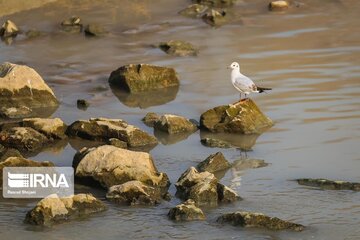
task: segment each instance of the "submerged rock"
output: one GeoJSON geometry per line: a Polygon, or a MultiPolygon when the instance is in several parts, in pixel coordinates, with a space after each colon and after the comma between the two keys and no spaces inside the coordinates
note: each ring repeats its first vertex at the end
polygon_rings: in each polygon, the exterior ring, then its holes
{"type": "Polygon", "coordinates": [[[176,74],[175,70],[171,68],[156,66],[145,64],[132,64],[123,66],[112,72],[109,78],[109,83],[122,89],[128,92],[134,93],[164,88],[171,87],[179,85],[179,81],[176,74]]]}
{"type": "Polygon", "coordinates": [[[133,148],[151,146],[155,146],[157,142],[156,138],[134,126],[129,124],[123,120],[119,119],[93,118],[89,120],[80,120],[76,121],[69,126],[66,133],[70,136],[77,136],[85,139],[92,140],[107,142],[111,138],[116,138],[127,143],[128,146],[133,148]]]}
{"type": "Polygon", "coordinates": [[[150,127],[154,127],[155,122],[156,122],[160,120],[160,116],[158,114],[151,112],[150,112],[145,115],[145,116],[142,120],[146,125],[150,127]]]}
{"type": "Polygon", "coordinates": [[[260,168],[265,167],[269,165],[269,163],[266,163],[264,160],[260,159],[239,159],[241,160],[236,160],[233,164],[233,168],[238,171],[245,170],[245,169],[249,169],[260,168]]]}
{"type": "Polygon", "coordinates": [[[241,101],[234,104],[219,106],[209,110],[202,114],[200,120],[200,126],[203,128],[212,132],[225,132],[230,133],[253,134],[259,134],[271,127],[273,124],[272,120],[265,116],[251,99],[246,99],[241,101]]]}
{"type": "Polygon", "coordinates": [[[231,202],[240,199],[236,193],[230,189],[219,183],[217,178],[211,173],[207,172],[203,172],[199,173],[194,167],[190,167],[188,170],[183,173],[175,185],[177,189],[176,195],[182,199],[186,200],[190,199],[194,200],[197,206],[217,206],[218,202],[231,202]]]}
{"type": "Polygon", "coordinates": [[[270,217],[260,213],[255,213],[239,211],[237,212],[225,214],[218,218],[217,221],[223,223],[229,223],[235,226],[248,227],[255,227],[266,228],[270,230],[287,230],[301,231],[305,228],[303,225],[285,221],[275,217],[270,217]]]}
{"type": "Polygon", "coordinates": [[[34,208],[27,213],[25,218],[25,222],[30,224],[37,225],[50,226],[54,224],[64,222],[69,220],[86,216],[99,212],[104,211],[108,208],[102,202],[94,197],[90,194],[78,194],[71,197],[65,198],[59,198],[56,194],[40,200],[34,208]]]}
{"type": "Polygon", "coordinates": [[[165,195],[170,183],[166,174],[157,171],[152,158],[150,154],[143,152],[137,152],[119,148],[108,145],[104,145],[96,148],[83,149],[75,155],[73,164],[75,171],[75,176],[79,178],[90,178],[100,183],[103,187],[108,188],[115,185],[119,185],[129,181],[136,180],[153,187],[159,188],[164,196],[165,195]]]}
{"type": "Polygon", "coordinates": [[[231,167],[231,164],[226,160],[224,156],[221,152],[216,152],[218,153],[212,154],[203,161],[198,164],[197,167],[198,171],[202,172],[206,171],[212,173],[219,171],[225,170],[231,167]]]}
{"type": "Polygon", "coordinates": [[[36,29],[31,29],[29,30],[25,33],[25,34],[28,39],[36,38],[37,37],[41,37],[39,36],[43,35],[43,33],[36,29]]]}
{"type": "Polygon", "coordinates": [[[179,12],[179,14],[180,14],[187,17],[199,17],[205,12],[209,9],[208,8],[206,5],[196,4],[192,4],[187,7],[179,12]]]}
{"type": "Polygon", "coordinates": [[[0,37],[6,38],[15,37],[16,37],[19,32],[19,28],[15,25],[15,23],[10,20],[6,20],[3,24],[1,28],[0,29],[0,37]]]}
{"type": "Polygon", "coordinates": [[[19,106],[21,107],[12,107],[6,108],[4,107],[0,109],[0,118],[11,119],[22,118],[31,116],[33,112],[32,111],[29,107],[23,106],[19,106]]]}
{"type": "Polygon", "coordinates": [[[209,5],[215,7],[224,7],[231,6],[233,5],[235,0],[194,0],[192,1],[197,3],[209,5]]]}
{"type": "Polygon", "coordinates": [[[163,42],[159,44],[159,48],[163,50],[165,52],[170,55],[179,56],[197,56],[199,51],[198,49],[194,47],[191,43],[185,41],[175,40],[171,40],[167,42],[163,42]]]}
{"type": "Polygon", "coordinates": [[[90,105],[89,102],[84,99],[78,99],[77,102],[77,108],[82,110],[86,110],[89,106],[90,105]]]}
{"type": "Polygon", "coordinates": [[[231,148],[232,146],[231,144],[225,141],[217,139],[211,138],[202,138],[201,141],[202,144],[209,147],[226,148],[231,148]]]}
{"type": "Polygon", "coordinates": [[[109,188],[108,192],[105,197],[110,200],[120,204],[131,205],[154,205],[160,203],[162,198],[161,194],[160,189],[155,187],[149,186],[139,181],[135,180],[133,181],[129,181],[125,183],[119,185],[115,185],[109,188]]]}
{"type": "Polygon", "coordinates": [[[93,36],[100,37],[105,35],[109,33],[108,32],[104,27],[100,25],[95,23],[96,24],[88,24],[85,28],[84,33],[85,31],[85,35],[89,36],[93,36]]]}
{"type": "Polygon", "coordinates": [[[279,0],[278,1],[274,1],[270,2],[268,8],[270,9],[268,10],[274,11],[285,10],[289,8],[289,3],[287,1],[279,0]]]}
{"type": "Polygon", "coordinates": [[[184,117],[170,114],[165,114],[160,117],[158,121],[155,121],[154,125],[154,129],[157,130],[165,132],[169,134],[175,134],[187,132],[191,133],[196,131],[197,130],[197,126],[192,122],[184,117]]]}
{"type": "Polygon", "coordinates": [[[335,181],[324,179],[309,179],[306,178],[302,179],[297,179],[298,184],[308,186],[314,187],[318,187],[322,189],[331,190],[345,190],[360,191],[360,183],[353,182],[339,181],[335,181]]]}
{"type": "Polygon", "coordinates": [[[80,18],[76,16],[71,17],[61,22],[61,29],[66,32],[78,33],[82,31],[83,25],[80,18]]]}
{"type": "Polygon", "coordinates": [[[170,210],[168,214],[168,216],[171,220],[182,221],[204,220],[205,220],[205,216],[203,212],[200,208],[196,207],[194,201],[190,199],[189,199],[183,203],[178,205],[170,210]]]}
{"type": "Polygon", "coordinates": [[[228,20],[226,16],[226,14],[227,14],[225,10],[218,10],[212,9],[208,11],[202,16],[203,21],[208,24],[212,26],[217,27],[222,25],[226,23],[228,20]]]}
{"type": "Polygon", "coordinates": [[[48,86],[37,72],[33,69],[27,66],[19,65],[6,62],[0,65],[0,106],[7,108],[13,107],[18,108],[25,106],[31,109],[35,108],[44,107],[51,107],[58,106],[58,101],[55,96],[52,90],[48,86]]]}
{"type": "Polygon", "coordinates": [[[3,168],[6,167],[52,167],[55,165],[51,162],[47,161],[39,162],[31,160],[26,159],[20,156],[10,156],[12,157],[7,157],[4,161],[0,162],[0,188],[2,188],[3,182],[3,168]]]}

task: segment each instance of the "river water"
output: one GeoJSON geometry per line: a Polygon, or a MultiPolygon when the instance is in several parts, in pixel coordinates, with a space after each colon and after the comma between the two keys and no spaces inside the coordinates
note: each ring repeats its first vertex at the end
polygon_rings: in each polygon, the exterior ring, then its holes
{"type": "MultiPolygon", "coordinates": [[[[69,124],[78,119],[87,119],[91,117],[121,118],[151,133],[154,131],[142,123],[141,119],[147,112],[172,113],[196,119],[206,110],[215,106],[232,103],[238,99],[238,94],[230,83],[230,73],[226,67],[233,61],[239,61],[243,72],[260,85],[274,89],[267,94],[251,96],[265,114],[275,121],[275,126],[260,136],[247,139],[229,135],[223,137],[236,144],[243,141],[254,149],[246,154],[249,159],[263,159],[270,165],[266,167],[246,170],[235,167],[227,172],[221,181],[238,192],[245,199],[237,203],[204,210],[208,220],[201,222],[174,223],[165,216],[169,209],[180,202],[176,197],[155,207],[146,208],[117,206],[106,201],[104,191],[77,186],[77,192],[92,192],[109,206],[109,210],[91,217],[43,229],[22,223],[26,213],[36,204],[36,200],[18,200],[0,199],[0,239],[205,239],[342,239],[351,240],[360,239],[360,193],[348,191],[324,191],[298,185],[293,179],[306,177],[336,179],[359,182],[360,178],[360,100],[360,38],[359,23],[360,3],[356,0],[302,0],[300,5],[284,13],[271,13],[266,10],[267,0],[238,1],[231,11],[234,19],[220,28],[213,28],[198,19],[186,18],[176,13],[191,2],[184,0],[71,1],[61,0],[42,7],[0,18],[0,23],[10,17],[22,29],[38,28],[47,35],[28,41],[20,36],[10,45],[0,44],[0,62],[6,61],[26,64],[36,69],[53,89],[62,104],[51,117],[59,117],[69,124]],[[173,67],[178,73],[181,84],[179,88],[159,95],[140,96],[124,95],[110,88],[107,82],[110,72],[128,63],[145,63],[173,67]],[[280,232],[220,225],[215,221],[220,214],[238,210],[256,211],[307,225],[306,231],[299,233],[285,231],[280,232]],[[112,33],[102,38],[87,38],[80,34],[59,33],[58,22],[72,15],[79,15],[85,23],[97,22],[102,24],[112,33]],[[199,57],[172,57],[150,45],[171,39],[187,40],[200,47],[199,57]],[[91,104],[87,111],[77,110],[75,101],[80,98],[87,99],[91,104]]],[[[194,166],[213,152],[222,151],[230,162],[241,159],[237,149],[215,149],[201,146],[200,137],[207,134],[199,131],[184,139],[171,139],[158,135],[161,143],[151,151],[158,169],[168,174],[173,184],[189,166],[194,166]]],[[[72,142],[62,144],[30,158],[41,161],[50,160],[59,166],[71,166],[74,154],[81,143],[72,142]]],[[[169,190],[173,196],[176,188],[172,184],[169,190]]]]}

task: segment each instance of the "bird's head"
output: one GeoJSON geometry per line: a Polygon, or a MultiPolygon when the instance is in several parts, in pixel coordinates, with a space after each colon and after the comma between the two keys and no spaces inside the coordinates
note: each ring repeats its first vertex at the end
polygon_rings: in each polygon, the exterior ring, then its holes
{"type": "Polygon", "coordinates": [[[240,67],[238,63],[237,62],[233,62],[229,67],[228,65],[228,69],[233,69],[231,70],[238,69],[240,72],[240,67]]]}

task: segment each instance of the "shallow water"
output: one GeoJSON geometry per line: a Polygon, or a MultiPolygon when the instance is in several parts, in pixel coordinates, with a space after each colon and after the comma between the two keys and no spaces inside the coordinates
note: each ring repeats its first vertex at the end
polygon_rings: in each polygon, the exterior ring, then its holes
{"type": "MultiPolygon", "coordinates": [[[[167,220],[167,210],[181,201],[176,198],[152,208],[119,207],[110,203],[108,211],[80,221],[74,221],[45,229],[28,226],[22,222],[27,211],[33,207],[36,201],[0,199],[0,227],[1,239],[112,239],[116,238],[153,239],[230,239],[360,239],[360,193],[348,191],[323,191],[301,186],[290,180],[303,177],[337,179],[360,182],[360,156],[359,146],[360,114],[360,47],[359,20],[360,4],[355,0],[333,1],[304,0],[300,6],[283,13],[268,13],[265,0],[239,1],[233,9],[234,21],[219,28],[211,28],[200,20],[182,17],[176,13],[190,3],[185,0],[149,0],[97,1],[83,1],[61,1],[39,8],[0,18],[0,23],[9,17],[23,29],[37,28],[46,32],[45,36],[31,40],[17,38],[10,46],[0,42],[0,61],[19,62],[34,67],[54,90],[61,104],[52,117],[59,117],[69,124],[75,120],[96,117],[121,118],[149,132],[154,132],[140,121],[148,111],[179,114],[190,118],[199,119],[200,114],[211,107],[234,102],[239,98],[229,80],[227,65],[234,61],[240,61],[242,71],[260,85],[274,88],[267,94],[250,96],[277,125],[257,138],[241,139],[235,136],[224,136],[227,140],[252,145],[252,151],[247,154],[249,158],[263,159],[271,165],[263,168],[243,170],[236,167],[228,171],[221,181],[238,192],[245,199],[233,205],[223,205],[214,209],[206,209],[207,220],[203,222],[177,223],[167,220]],[[111,72],[120,66],[129,63],[147,63],[174,67],[180,76],[180,88],[162,94],[160,98],[122,95],[109,87],[107,79],[111,72]],[[242,209],[261,212],[306,225],[307,229],[302,233],[279,232],[219,225],[215,220],[219,214],[242,209]],[[58,32],[58,22],[72,15],[80,15],[85,23],[94,22],[103,23],[112,33],[104,38],[86,38],[80,34],[66,34],[58,32]],[[171,39],[185,39],[200,47],[200,56],[182,58],[169,56],[149,45],[171,39]],[[75,103],[78,98],[88,99],[92,105],[86,111],[78,110],[75,103]]],[[[151,151],[158,169],[167,173],[174,184],[182,172],[206,158],[210,154],[221,150],[232,163],[240,158],[239,150],[232,149],[214,149],[201,146],[200,137],[207,133],[199,132],[180,139],[169,139],[159,135],[161,143],[151,151]]],[[[50,160],[59,166],[70,166],[78,143],[72,142],[55,147],[30,158],[38,160],[50,160]]],[[[77,186],[77,192],[91,191],[103,200],[105,192],[77,186]]],[[[169,190],[174,196],[175,188],[173,184],[169,190]]]]}

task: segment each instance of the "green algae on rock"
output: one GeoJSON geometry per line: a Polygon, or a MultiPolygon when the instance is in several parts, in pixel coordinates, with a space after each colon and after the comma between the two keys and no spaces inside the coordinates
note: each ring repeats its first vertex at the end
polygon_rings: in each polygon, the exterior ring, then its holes
{"type": "Polygon", "coordinates": [[[177,56],[197,56],[199,51],[198,49],[194,47],[191,43],[185,41],[175,40],[171,40],[167,42],[163,42],[159,44],[159,48],[165,52],[170,55],[177,56]]]}
{"type": "Polygon", "coordinates": [[[55,193],[39,201],[35,207],[26,214],[25,221],[27,223],[35,225],[48,226],[55,224],[90,215],[99,212],[105,211],[107,208],[105,204],[90,194],[77,194],[70,197],[63,198],[59,198],[55,193]]]}
{"type": "Polygon", "coordinates": [[[266,228],[270,230],[288,230],[301,231],[305,228],[303,225],[285,221],[275,217],[270,217],[265,215],[261,213],[256,213],[241,211],[225,214],[219,217],[217,221],[221,223],[229,223],[235,226],[248,227],[255,227],[266,228]]]}
{"type": "Polygon", "coordinates": [[[262,113],[255,103],[250,99],[246,99],[239,102],[233,104],[220,106],[211,109],[202,114],[200,120],[200,126],[203,128],[212,132],[225,132],[230,133],[253,134],[260,134],[272,126],[273,126],[273,121],[262,113]]]}
{"type": "Polygon", "coordinates": [[[130,148],[134,148],[151,146],[155,146],[157,143],[156,137],[152,136],[138,128],[134,126],[129,124],[121,119],[94,118],[90,118],[89,120],[80,120],[76,121],[69,126],[66,133],[70,136],[77,136],[84,139],[107,142],[111,138],[116,138],[127,143],[130,148]]]}
{"type": "Polygon", "coordinates": [[[123,66],[112,72],[109,78],[109,83],[122,89],[128,92],[134,93],[177,86],[179,85],[179,81],[176,73],[174,69],[172,68],[163,67],[145,64],[131,64],[123,66]]]}
{"type": "Polygon", "coordinates": [[[188,200],[181,204],[180,204],[173,208],[172,207],[168,213],[168,215],[169,219],[177,221],[188,221],[201,220],[205,220],[205,216],[203,212],[200,208],[196,207],[195,203],[192,199],[188,199],[188,200]]]}
{"type": "Polygon", "coordinates": [[[13,107],[17,107],[25,106],[31,109],[35,108],[46,107],[51,107],[58,106],[59,103],[55,96],[53,92],[37,72],[33,69],[27,66],[23,65],[19,65],[6,62],[0,65],[0,106],[8,108],[13,107]]]}
{"type": "Polygon", "coordinates": [[[335,181],[324,179],[316,179],[304,178],[302,179],[297,179],[295,180],[299,183],[298,184],[307,186],[316,187],[327,190],[345,190],[360,191],[360,183],[353,182],[339,181],[335,181]]]}

